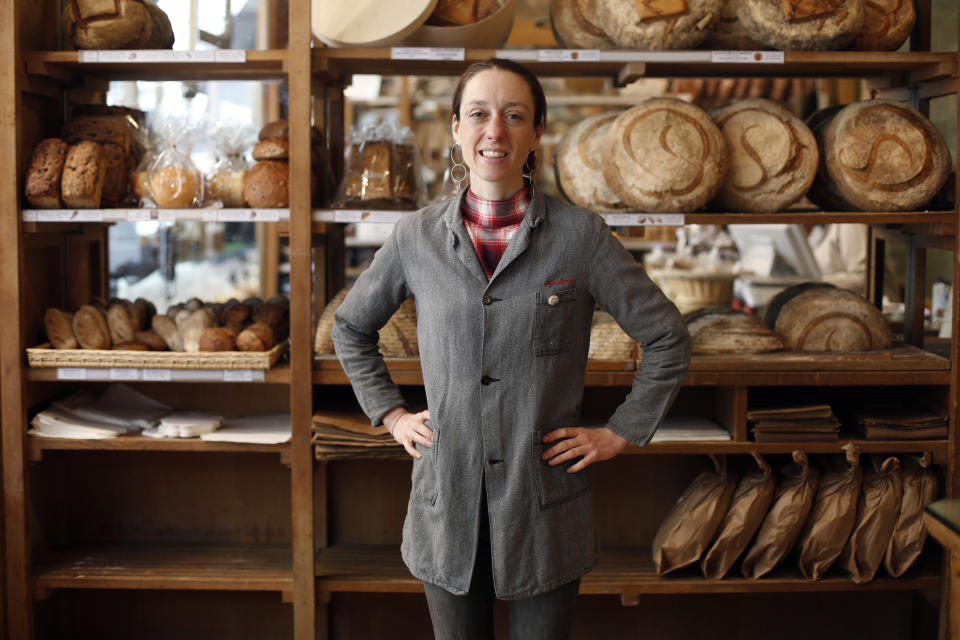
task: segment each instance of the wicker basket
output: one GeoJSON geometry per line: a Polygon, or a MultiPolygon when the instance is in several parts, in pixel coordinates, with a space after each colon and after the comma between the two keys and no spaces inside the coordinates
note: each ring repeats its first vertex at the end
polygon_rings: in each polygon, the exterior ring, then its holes
{"type": "MultiPolygon", "coordinates": [[[[413,297],[406,300],[380,331],[379,349],[385,357],[415,357],[419,355],[416,320],[416,307],[413,297]]],[[[318,355],[335,353],[331,335],[335,313],[346,296],[348,288],[337,293],[325,307],[318,321],[315,337],[314,352],[318,355]]]]}
{"type": "Polygon", "coordinates": [[[597,311],[594,316],[591,332],[588,359],[593,360],[636,360],[640,351],[638,343],[625,333],[622,329],[606,311],[597,311]]]}
{"type": "Polygon", "coordinates": [[[661,269],[648,272],[652,279],[662,288],[664,292],[677,306],[681,313],[685,313],[706,307],[728,306],[732,300],[734,275],[729,273],[709,273],[672,269],[661,269]]]}
{"type": "Polygon", "coordinates": [[[35,368],[122,368],[231,370],[266,370],[273,366],[288,348],[288,342],[284,341],[265,352],[224,351],[214,352],[140,351],[77,349],[53,349],[49,343],[26,349],[28,365],[35,368]]]}

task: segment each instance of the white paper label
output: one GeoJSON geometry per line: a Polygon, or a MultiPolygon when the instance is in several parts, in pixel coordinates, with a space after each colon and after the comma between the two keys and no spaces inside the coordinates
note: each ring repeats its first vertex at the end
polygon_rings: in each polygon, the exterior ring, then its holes
{"type": "Polygon", "coordinates": [[[606,223],[610,226],[683,226],[685,217],[684,214],[664,214],[643,213],[639,214],[605,214],[606,223]]]}
{"type": "Polygon", "coordinates": [[[599,50],[591,49],[540,49],[538,52],[538,60],[541,62],[597,62],[600,58],[600,54],[599,50]]]}
{"type": "Polygon", "coordinates": [[[57,377],[60,380],[86,380],[86,369],[80,368],[58,368],[57,377]]]}
{"type": "Polygon", "coordinates": [[[181,63],[216,62],[214,50],[204,51],[192,50],[188,51],[158,50],[103,50],[97,52],[97,62],[104,63],[181,63]]]}
{"type": "Polygon", "coordinates": [[[369,212],[364,212],[362,220],[364,222],[390,223],[395,222],[401,217],[402,213],[397,211],[371,211],[369,212]]]}
{"type": "Polygon", "coordinates": [[[139,370],[131,368],[111,368],[109,371],[109,379],[113,381],[134,381],[139,379],[139,370]]]}
{"type": "Polygon", "coordinates": [[[711,63],[752,63],[775,64],[783,64],[785,61],[784,52],[780,51],[711,51],[711,63]]]}
{"type": "Polygon", "coordinates": [[[72,221],[74,212],[65,210],[52,210],[48,211],[39,211],[37,216],[38,222],[68,222],[72,221]]]}
{"type": "Polygon", "coordinates": [[[205,222],[214,222],[218,221],[219,217],[219,211],[215,210],[204,210],[202,213],[202,220],[205,222]]]}
{"type": "Polygon", "coordinates": [[[280,212],[277,210],[261,210],[255,212],[255,219],[266,222],[275,222],[280,220],[280,212]]]}
{"type": "Polygon", "coordinates": [[[355,210],[338,210],[334,212],[334,222],[343,222],[347,223],[352,222],[359,222],[363,220],[364,215],[366,212],[355,210]]]}
{"type": "Polygon", "coordinates": [[[143,369],[142,376],[144,381],[160,381],[169,382],[172,378],[170,369],[143,369]]]}
{"type": "Polygon", "coordinates": [[[23,222],[38,222],[38,211],[24,210],[23,213],[23,222]]]}
{"type": "Polygon", "coordinates": [[[223,375],[223,380],[226,382],[253,382],[253,370],[224,370],[223,375]]]}
{"type": "Polygon", "coordinates": [[[82,222],[103,222],[103,212],[99,210],[81,210],[73,212],[73,219],[82,222]]]}
{"type": "Polygon", "coordinates": [[[176,211],[170,210],[158,210],[157,213],[157,219],[160,221],[176,221],[176,211]]]}
{"type": "Polygon", "coordinates": [[[82,51],[78,51],[78,62],[83,63],[95,63],[99,61],[98,51],[91,51],[86,50],[82,51]]]}
{"type": "Polygon", "coordinates": [[[246,50],[238,49],[240,50],[219,50],[215,51],[215,61],[219,63],[246,63],[246,50]]]}
{"type": "Polygon", "coordinates": [[[219,220],[227,222],[252,222],[256,220],[256,214],[253,210],[245,209],[225,209],[220,211],[219,220]]]}
{"type": "Polygon", "coordinates": [[[465,48],[443,48],[421,47],[391,47],[391,59],[398,60],[417,60],[440,61],[461,61],[465,60],[465,48]]]}
{"type": "Polygon", "coordinates": [[[151,215],[150,211],[146,210],[129,210],[126,215],[126,219],[130,222],[149,221],[151,220],[151,215]]]}

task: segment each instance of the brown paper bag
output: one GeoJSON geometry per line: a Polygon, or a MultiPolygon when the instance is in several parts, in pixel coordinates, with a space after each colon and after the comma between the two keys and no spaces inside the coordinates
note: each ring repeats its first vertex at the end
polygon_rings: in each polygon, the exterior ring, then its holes
{"type": "Polygon", "coordinates": [[[863,583],[872,580],[884,557],[898,519],[902,497],[902,479],[899,461],[896,457],[889,457],[880,464],[880,456],[871,456],[872,468],[865,471],[861,494],[858,501],[856,523],[840,559],[840,563],[855,583],[863,583]]]}
{"type": "Polygon", "coordinates": [[[857,505],[862,483],[862,471],[859,465],[859,449],[852,442],[844,446],[846,463],[841,462],[823,474],[811,512],[801,533],[797,547],[798,563],[801,571],[806,579],[819,580],[841,554],[856,521],[857,505]]]}
{"type": "Polygon", "coordinates": [[[785,557],[793,547],[811,509],[819,480],[819,471],[811,467],[804,452],[796,449],[792,455],[794,463],[785,466],[771,508],[764,519],[753,545],[748,552],[741,566],[744,577],[756,579],[773,570],[785,557]]]}
{"type": "Polygon", "coordinates": [[[935,499],[937,487],[937,481],[935,473],[930,467],[932,457],[929,452],[918,458],[911,456],[905,457],[902,474],[903,492],[900,513],[886,552],[885,565],[889,574],[895,577],[901,576],[915,561],[923,549],[927,533],[922,516],[924,507],[935,499]]]}
{"type": "Polygon", "coordinates": [[[711,579],[719,579],[723,577],[745,549],[761,524],[772,502],[776,486],[775,478],[770,467],[757,452],[752,452],[759,468],[757,472],[747,473],[742,477],[735,490],[730,506],[719,527],[717,536],[701,563],[701,569],[705,577],[711,579]]]}
{"type": "Polygon", "coordinates": [[[725,457],[710,455],[716,471],[706,471],[697,476],[685,491],[660,525],[653,542],[653,558],[660,576],[697,562],[710,542],[728,508],[737,483],[737,476],[728,473],[725,457]]]}

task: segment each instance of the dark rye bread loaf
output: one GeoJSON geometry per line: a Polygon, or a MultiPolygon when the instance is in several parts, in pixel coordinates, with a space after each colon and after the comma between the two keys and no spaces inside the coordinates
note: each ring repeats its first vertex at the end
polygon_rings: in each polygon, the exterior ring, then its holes
{"type": "Polygon", "coordinates": [[[818,163],[818,152],[815,138],[809,128],[788,110],[771,101],[763,99],[742,100],[717,112],[713,118],[722,131],[727,144],[729,162],[728,173],[716,201],[720,208],[730,211],[757,212],[772,212],[785,210],[805,195],[816,175],[818,163]]]}
{"type": "Polygon", "coordinates": [[[787,51],[794,50],[841,50],[851,45],[862,29],[865,19],[865,0],[737,0],[737,9],[739,20],[755,40],[774,49],[787,51]]]}
{"type": "Polygon", "coordinates": [[[939,191],[947,179],[952,163],[948,148],[942,135],[921,113],[902,103],[885,100],[869,100],[855,103],[839,111],[826,127],[823,135],[824,155],[828,172],[844,199],[857,208],[868,211],[910,211],[922,209],[939,191]]]}
{"type": "Polygon", "coordinates": [[[909,0],[871,0],[866,3],[866,16],[864,26],[853,45],[853,49],[867,51],[893,51],[899,49],[908,37],[913,29],[916,19],[916,12],[913,2],[909,0]]]}
{"type": "Polygon", "coordinates": [[[723,135],[707,114],[697,106],[672,98],[652,98],[623,112],[611,125],[603,161],[603,174],[612,190],[628,205],[640,211],[655,212],[689,212],[697,210],[714,197],[723,183],[727,169],[727,150],[723,135]]]}
{"type": "Polygon", "coordinates": [[[618,47],[648,50],[671,49],[693,49],[703,43],[707,37],[715,19],[720,16],[721,0],[596,0],[597,24],[618,47]]]}
{"type": "Polygon", "coordinates": [[[550,16],[553,33],[560,47],[570,49],[610,49],[616,46],[599,25],[596,12],[596,0],[552,0],[550,7],[550,16]]]}
{"type": "Polygon", "coordinates": [[[741,23],[737,14],[737,6],[738,0],[722,0],[719,16],[713,22],[713,26],[709,31],[706,44],[707,48],[714,50],[755,50],[764,49],[765,47],[752,38],[749,32],[741,23]]]}
{"type": "Polygon", "coordinates": [[[608,112],[591,116],[579,122],[569,129],[563,137],[554,154],[554,166],[556,171],[558,184],[566,197],[576,205],[598,212],[612,212],[625,209],[625,205],[607,183],[602,170],[602,162],[606,147],[606,137],[613,122],[620,112],[608,112]]]}
{"type": "Polygon", "coordinates": [[[55,209],[61,207],[60,188],[61,178],[68,147],[67,143],[57,138],[49,138],[42,141],[35,147],[27,173],[25,187],[25,195],[29,203],[37,208],[55,209]]]}
{"type": "Polygon", "coordinates": [[[92,141],[84,141],[68,148],[64,164],[61,181],[61,195],[64,205],[71,208],[100,208],[101,199],[106,169],[106,163],[101,145],[92,141]]]}
{"type": "Polygon", "coordinates": [[[89,140],[100,143],[111,143],[119,146],[124,154],[128,154],[131,148],[132,140],[132,131],[126,115],[84,115],[73,118],[63,125],[62,132],[63,139],[70,144],[76,144],[85,140],[89,140]]]}
{"type": "Polygon", "coordinates": [[[846,290],[826,287],[818,287],[803,291],[785,303],[776,318],[775,330],[783,338],[788,349],[799,351],[863,351],[889,348],[891,344],[890,328],[880,311],[861,296],[846,290]]]}

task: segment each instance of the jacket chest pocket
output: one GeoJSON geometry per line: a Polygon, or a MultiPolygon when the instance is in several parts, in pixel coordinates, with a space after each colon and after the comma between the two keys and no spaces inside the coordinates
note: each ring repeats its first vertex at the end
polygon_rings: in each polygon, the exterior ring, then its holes
{"type": "Polygon", "coordinates": [[[418,443],[414,445],[422,457],[413,460],[412,483],[414,491],[419,498],[431,506],[435,504],[439,494],[439,431],[429,420],[424,423],[433,430],[433,439],[432,446],[428,448],[418,443]]]}
{"type": "Polygon", "coordinates": [[[534,338],[534,346],[535,356],[547,356],[560,354],[570,350],[573,338],[573,330],[576,296],[577,292],[575,288],[558,291],[541,291],[537,292],[534,338]]]}
{"type": "Polygon", "coordinates": [[[547,461],[541,458],[542,453],[556,443],[542,443],[543,431],[533,431],[531,447],[534,476],[534,484],[536,488],[539,510],[545,510],[578,497],[590,491],[591,484],[587,468],[573,474],[566,472],[578,459],[574,459],[551,467],[547,461]]]}

